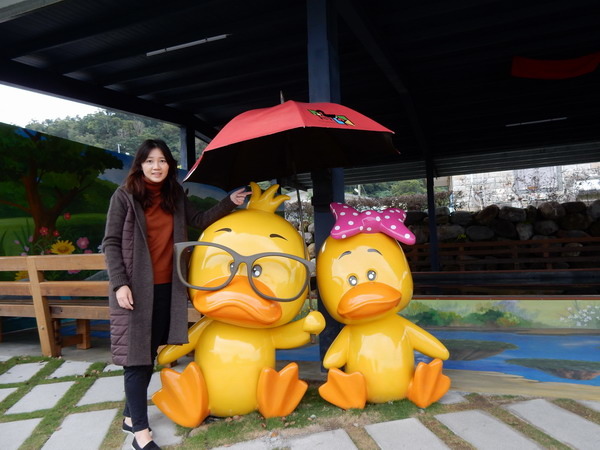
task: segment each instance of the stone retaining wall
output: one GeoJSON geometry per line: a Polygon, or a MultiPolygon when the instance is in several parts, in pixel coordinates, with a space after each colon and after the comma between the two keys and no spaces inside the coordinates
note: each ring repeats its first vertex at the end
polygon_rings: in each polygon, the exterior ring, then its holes
{"type": "MultiPolygon", "coordinates": [[[[479,211],[451,211],[446,207],[437,208],[436,213],[437,232],[439,242],[520,240],[576,237],[600,237],[600,199],[588,205],[580,201],[562,203],[554,202],[541,203],[538,207],[532,206],[525,208],[491,205],[479,211]]],[[[415,235],[417,244],[427,243],[429,239],[429,220],[427,212],[417,211],[407,211],[406,224],[415,235]]],[[[311,258],[315,258],[314,224],[310,223],[304,233],[304,238],[309,250],[311,258]]]]}
{"type": "MultiPolygon", "coordinates": [[[[538,207],[532,206],[525,208],[491,205],[479,211],[472,212],[462,211],[450,212],[447,207],[441,207],[436,209],[436,218],[438,238],[439,242],[468,241],[488,241],[541,239],[569,237],[600,237],[600,199],[588,205],[583,202],[568,202],[564,203],[552,202],[541,203],[538,207]]],[[[429,219],[427,213],[419,211],[408,211],[406,223],[416,236],[418,245],[429,241],[429,219]]]]}

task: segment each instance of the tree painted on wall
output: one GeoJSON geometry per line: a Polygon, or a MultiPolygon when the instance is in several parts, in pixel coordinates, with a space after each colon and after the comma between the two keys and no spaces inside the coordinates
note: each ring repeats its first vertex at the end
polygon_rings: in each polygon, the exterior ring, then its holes
{"type": "Polygon", "coordinates": [[[103,149],[82,144],[31,130],[0,123],[0,157],[3,167],[0,173],[0,181],[8,188],[0,190],[0,203],[20,210],[25,214],[32,217],[34,224],[34,239],[39,237],[40,229],[44,228],[52,233],[56,228],[56,220],[66,211],[69,204],[79,195],[93,184],[97,177],[107,169],[122,168],[122,162],[117,158],[103,149]]]}

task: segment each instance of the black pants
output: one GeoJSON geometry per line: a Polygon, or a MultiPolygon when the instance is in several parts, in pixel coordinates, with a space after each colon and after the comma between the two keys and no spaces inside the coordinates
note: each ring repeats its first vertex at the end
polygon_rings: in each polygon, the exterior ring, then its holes
{"type": "MultiPolygon", "coordinates": [[[[124,366],[124,381],[126,400],[123,416],[131,417],[134,431],[140,431],[149,428],[147,409],[147,391],[153,372],[154,364],[142,366],[124,366]]],[[[154,285],[154,297],[151,336],[151,362],[156,358],[158,347],[167,342],[169,330],[171,297],[171,283],[163,284],[154,285]]]]}

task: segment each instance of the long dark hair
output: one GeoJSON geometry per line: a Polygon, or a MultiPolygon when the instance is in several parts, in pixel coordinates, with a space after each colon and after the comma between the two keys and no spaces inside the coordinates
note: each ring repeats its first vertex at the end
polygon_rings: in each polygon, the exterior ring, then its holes
{"type": "Polygon", "coordinates": [[[142,165],[152,150],[157,149],[161,150],[168,164],[169,168],[167,176],[163,182],[161,188],[161,201],[160,205],[162,209],[172,214],[175,212],[177,195],[181,188],[177,180],[177,162],[172,155],[171,151],[165,142],[159,139],[148,139],[143,142],[137,150],[130,170],[125,181],[125,188],[142,206],[144,210],[151,206],[152,201],[143,178],[144,177],[142,165]]]}

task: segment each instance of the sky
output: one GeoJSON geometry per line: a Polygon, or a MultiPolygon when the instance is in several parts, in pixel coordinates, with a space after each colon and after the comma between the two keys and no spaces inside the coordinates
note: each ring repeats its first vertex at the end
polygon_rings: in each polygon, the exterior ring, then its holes
{"type": "Polygon", "coordinates": [[[0,122],[11,124],[23,127],[33,120],[42,121],[46,119],[55,119],[79,116],[84,116],[96,112],[100,108],[92,106],[20,89],[0,84],[0,122]]]}

